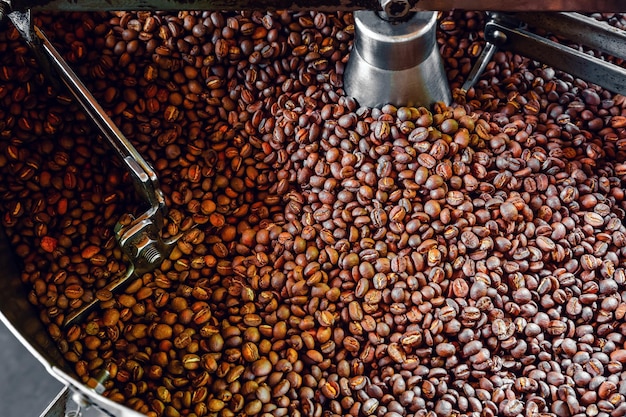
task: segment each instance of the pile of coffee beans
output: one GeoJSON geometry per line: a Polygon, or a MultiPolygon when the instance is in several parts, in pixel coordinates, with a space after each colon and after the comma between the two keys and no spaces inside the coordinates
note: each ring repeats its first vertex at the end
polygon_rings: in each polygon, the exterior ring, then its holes
{"type": "MultiPolygon", "coordinates": [[[[497,53],[478,84],[464,95],[458,90],[483,47],[484,14],[471,12],[440,13],[438,43],[456,102],[450,106],[365,108],[343,93],[342,79],[355,30],[351,13],[207,12],[155,12],[40,15],[37,20],[125,134],[156,169],[169,207],[163,237],[182,235],[169,258],[155,271],[140,276],[118,295],[103,289],[110,280],[125,273],[128,263],[115,243],[113,227],[120,218],[143,209],[127,175],[83,112],[66,94],[50,88],[14,27],[0,31],[0,200],[2,223],[23,266],[22,279],[49,333],[80,380],[89,386],[103,369],[110,373],[104,395],[150,417],[255,416],[329,416],[616,417],[626,415],[626,239],[625,216],[626,98],[504,50],[497,53]],[[96,298],[102,307],[80,323],[64,327],[67,315],[96,298]]],[[[620,27],[621,14],[593,16],[620,27]]]]}

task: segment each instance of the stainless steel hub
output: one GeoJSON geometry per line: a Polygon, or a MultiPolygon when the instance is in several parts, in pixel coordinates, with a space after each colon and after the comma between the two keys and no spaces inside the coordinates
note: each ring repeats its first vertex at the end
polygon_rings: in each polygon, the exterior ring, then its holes
{"type": "Polygon", "coordinates": [[[378,107],[388,103],[411,106],[428,106],[436,102],[450,103],[451,97],[441,58],[437,49],[436,34],[436,12],[416,12],[403,21],[389,21],[382,18],[377,12],[369,11],[354,12],[355,26],[355,40],[352,52],[344,74],[344,85],[346,93],[356,98],[361,106],[378,107]]]}

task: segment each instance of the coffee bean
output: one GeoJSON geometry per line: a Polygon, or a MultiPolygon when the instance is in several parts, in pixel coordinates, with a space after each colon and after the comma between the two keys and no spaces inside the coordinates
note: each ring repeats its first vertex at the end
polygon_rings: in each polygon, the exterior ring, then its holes
{"type": "MultiPolygon", "coordinates": [[[[67,97],[47,94],[11,29],[0,41],[14,50],[0,68],[4,149],[0,154],[3,224],[24,264],[22,276],[49,332],[85,383],[102,368],[117,369],[104,395],[146,415],[273,414],[429,415],[477,414],[506,415],[553,413],[557,415],[616,413],[622,406],[623,283],[624,205],[621,130],[625,100],[587,83],[502,50],[496,54],[478,83],[451,106],[361,108],[341,90],[343,69],[354,28],[351,14],[293,12],[121,12],[112,14],[59,16],[61,25],[42,15],[42,23],[58,39],[72,39],[64,54],[135,146],[156,167],[168,208],[164,237],[184,233],[169,258],[116,295],[101,289],[127,268],[111,234],[115,223],[140,207],[125,173],[120,171],[87,119],[67,97]],[[96,297],[103,306],[84,323],[62,330],[63,317],[96,297]]],[[[452,90],[461,86],[480,48],[483,13],[455,11],[440,14],[438,42],[452,90]]],[[[620,15],[593,15],[621,26],[620,15]]]]}

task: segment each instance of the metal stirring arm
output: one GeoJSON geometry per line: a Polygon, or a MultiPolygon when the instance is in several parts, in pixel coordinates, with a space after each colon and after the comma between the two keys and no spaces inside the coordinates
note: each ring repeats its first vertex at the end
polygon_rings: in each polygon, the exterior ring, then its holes
{"type": "MultiPolygon", "coordinates": [[[[52,80],[56,80],[53,74],[57,75],[96,124],[110,145],[120,157],[131,176],[134,186],[141,198],[149,204],[149,209],[128,224],[118,223],[115,228],[117,241],[132,263],[125,276],[113,279],[105,288],[114,291],[126,284],[134,276],[138,276],[155,268],[170,252],[176,239],[164,240],[161,236],[166,210],[165,199],[159,187],[158,177],[152,167],[138,152],[109,117],[41,30],[32,25],[29,12],[10,12],[9,17],[34,52],[45,74],[52,80]]],[[[94,301],[85,305],[67,317],[66,326],[83,316],[97,306],[98,302],[94,301]]]]}
{"type": "Polygon", "coordinates": [[[518,53],[547,65],[563,70],[575,76],[599,85],[611,91],[626,95],[626,69],[567,46],[547,39],[529,31],[528,26],[533,27],[618,58],[626,59],[626,32],[590,17],[575,13],[517,13],[515,14],[492,14],[491,19],[486,25],[484,32],[487,45],[461,89],[466,92],[475,84],[497,48],[501,48],[518,53]]]}

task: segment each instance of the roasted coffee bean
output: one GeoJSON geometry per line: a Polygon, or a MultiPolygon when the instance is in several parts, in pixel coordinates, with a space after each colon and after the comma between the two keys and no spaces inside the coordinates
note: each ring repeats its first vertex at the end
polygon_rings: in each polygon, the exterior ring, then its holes
{"type": "MultiPolygon", "coordinates": [[[[15,30],[0,35],[0,48],[11,50],[0,65],[0,165],[3,225],[23,264],[22,279],[52,339],[86,385],[103,369],[112,370],[104,395],[148,416],[209,415],[513,415],[620,415],[624,407],[624,283],[624,152],[623,133],[626,99],[505,50],[498,51],[475,86],[461,95],[458,91],[482,47],[483,12],[439,12],[438,45],[456,102],[449,106],[364,108],[342,90],[342,76],[355,29],[352,14],[311,12],[140,12],[37,16],[122,131],[156,169],[168,208],[163,237],[182,235],[169,257],[154,271],[139,277],[117,295],[103,289],[108,282],[125,274],[127,262],[113,239],[115,222],[128,223],[142,207],[127,176],[87,118],[65,94],[52,94],[32,66],[15,30]],[[65,316],[96,298],[102,306],[82,323],[63,328],[65,316]]],[[[592,15],[620,27],[621,14],[592,15]]]]}

